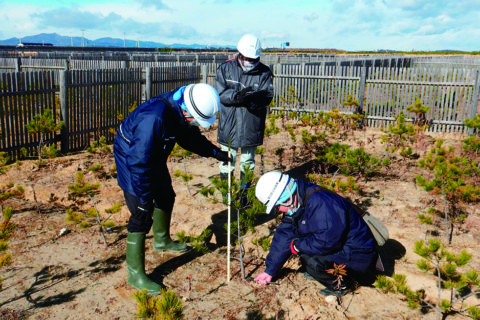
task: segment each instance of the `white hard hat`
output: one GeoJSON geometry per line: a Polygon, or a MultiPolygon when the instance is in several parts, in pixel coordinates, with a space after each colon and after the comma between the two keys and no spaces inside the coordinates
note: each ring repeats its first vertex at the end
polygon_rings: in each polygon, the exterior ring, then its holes
{"type": "Polygon", "coordinates": [[[191,84],[186,87],[184,93],[184,101],[189,113],[193,116],[200,126],[206,128],[213,124],[216,119],[216,114],[220,109],[220,101],[218,93],[211,85],[202,83],[198,84],[191,84]]]}
{"type": "Polygon", "coordinates": [[[267,206],[266,213],[269,214],[275,205],[282,194],[290,179],[289,175],[285,174],[275,171],[271,171],[261,176],[256,186],[255,194],[259,201],[267,206]]]}
{"type": "Polygon", "coordinates": [[[237,45],[237,48],[240,53],[244,56],[248,58],[256,59],[260,56],[261,52],[261,43],[259,39],[255,36],[251,34],[245,34],[239,41],[237,45]]]}

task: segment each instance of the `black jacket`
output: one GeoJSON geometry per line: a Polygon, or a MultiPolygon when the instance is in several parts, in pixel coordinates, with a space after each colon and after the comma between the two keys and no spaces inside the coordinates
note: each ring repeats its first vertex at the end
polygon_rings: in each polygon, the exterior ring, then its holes
{"type": "Polygon", "coordinates": [[[228,146],[230,136],[231,140],[231,147],[236,148],[258,146],[263,144],[267,107],[273,99],[273,75],[270,69],[265,65],[260,63],[252,70],[248,72],[244,72],[238,61],[238,56],[225,62],[219,66],[216,77],[215,87],[219,94],[222,107],[220,111],[218,129],[218,134],[217,141],[223,145],[228,146]],[[256,91],[255,96],[240,105],[236,100],[236,94],[243,89],[250,86],[256,91]]]}

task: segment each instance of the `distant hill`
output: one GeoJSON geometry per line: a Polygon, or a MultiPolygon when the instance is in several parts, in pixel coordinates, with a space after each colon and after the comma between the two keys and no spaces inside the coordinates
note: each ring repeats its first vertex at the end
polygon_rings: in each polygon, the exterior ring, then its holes
{"type": "MultiPolygon", "coordinates": [[[[54,33],[47,34],[46,32],[41,34],[23,37],[21,39],[17,38],[12,38],[4,40],[0,40],[0,45],[17,45],[21,42],[40,43],[49,43],[55,46],[79,46],[96,47],[94,46],[103,47],[127,47],[160,48],[178,48],[201,49],[207,48],[205,45],[195,44],[188,45],[182,44],[175,44],[169,45],[148,41],[139,41],[139,42],[132,40],[112,38],[109,37],[92,40],[85,38],[64,36],[54,33]],[[83,45],[81,44],[83,39],[83,45]]],[[[224,46],[223,48],[233,48],[235,47],[224,46]]],[[[221,48],[220,46],[212,46],[216,48],[221,48]]]]}

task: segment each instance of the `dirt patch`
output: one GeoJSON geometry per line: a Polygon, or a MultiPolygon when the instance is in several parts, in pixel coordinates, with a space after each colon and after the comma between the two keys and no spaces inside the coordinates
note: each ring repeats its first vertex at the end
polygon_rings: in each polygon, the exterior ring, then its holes
{"type": "MultiPolygon", "coordinates": [[[[5,174],[0,175],[0,185],[12,182],[25,188],[25,197],[8,199],[3,205],[13,207],[15,212],[11,220],[17,225],[9,241],[8,252],[12,254],[12,263],[0,269],[4,288],[0,293],[0,319],[134,319],[137,306],[131,295],[135,291],[126,284],[125,246],[126,242],[126,225],[129,215],[116,180],[108,175],[102,177],[87,171],[90,166],[101,163],[108,169],[114,165],[113,157],[79,153],[48,161],[40,170],[33,160],[14,166],[5,174]],[[66,208],[70,205],[68,185],[73,184],[79,171],[83,172],[87,182],[100,182],[100,191],[91,198],[104,219],[110,215],[104,212],[118,202],[122,204],[121,211],[110,216],[117,226],[105,231],[106,247],[97,225],[84,229],[66,221],[66,208]],[[63,228],[69,229],[69,233],[61,234],[63,228]]],[[[232,280],[226,281],[226,236],[223,227],[227,220],[227,209],[222,203],[213,203],[198,193],[200,185],[211,186],[209,179],[218,173],[218,161],[194,156],[183,161],[173,160],[168,163],[170,171],[180,170],[193,175],[193,179],[186,184],[178,177],[173,182],[177,196],[171,227],[172,235],[182,230],[189,234],[198,234],[207,227],[215,231],[209,243],[210,252],[202,255],[193,251],[182,254],[157,253],[151,249],[152,235],[147,236],[146,265],[147,271],[154,280],[176,290],[183,299],[185,319],[437,319],[434,313],[423,314],[416,310],[409,309],[399,295],[385,294],[372,287],[363,287],[337,301],[329,302],[318,292],[322,285],[304,278],[296,259],[289,260],[274,284],[265,287],[242,279],[238,260],[231,260],[232,280]]],[[[414,178],[417,168],[393,168],[396,172],[364,182],[364,196],[355,198],[389,227],[393,248],[401,252],[393,264],[385,266],[395,272],[407,275],[407,282],[414,289],[425,289],[428,297],[436,299],[435,278],[420,271],[415,265],[419,258],[413,251],[415,241],[427,238],[429,227],[419,223],[416,217],[435,201],[435,197],[415,186],[414,178]]],[[[245,273],[247,277],[254,277],[265,268],[263,263],[267,252],[252,244],[252,240],[271,235],[277,222],[274,217],[260,214],[255,234],[247,234],[244,240],[246,259],[245,273]]],[[[469,266],[480,270],[478,214],[466,219],[464,228],[456,231],[450,249],[456,252],[465,249],[474,256],[469,266]]],[[[381,132],[370,129],[357,135],[348,142],[353,146],[364,145],[367,150],[380,154],[384,148],[380,143],[381,132]]],[[[267,140],[267,154],[264,160],[264,171],[272,170],[278,166],[278,160],[274,155],[274,150],[285,143],[288,136],[285,131],[267,140]]],[[[287,170],[297,169],[303,164],[295,161],[295,156],[286,155],[283,160],[287,170]]],[[[452,145],[457,145],[462,137],[444,135],[452,145]]],[[[78,210],[85,211],[93,204],[87,200],[78,210]]],[[[215,129],[205,132],[215,142],[215,129]]],[[[478,212],[478,206],[467,208],[471,214],[478,212]]],[[[447,319],[464,319],[462,315],[452,315],[447,319]]],[[[238,253],[235,248],[232,256],[237,257],[238,253]]],[[[257,173],[261,169],[257,160],[257,173]]],[[[439,233],[438,238],[442,240],[443,234],[439,233]]],[[[88,218],[94,224],[95,218],[88,218]]],[[[473,299],[471,305],[479,302],[473,299]]]]}

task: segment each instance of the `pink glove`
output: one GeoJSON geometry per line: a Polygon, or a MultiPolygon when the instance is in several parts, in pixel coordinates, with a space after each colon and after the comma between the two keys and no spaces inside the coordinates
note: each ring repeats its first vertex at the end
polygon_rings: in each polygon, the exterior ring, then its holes
{"type": "Polygon", "coordinates": [[[254,280],[255,282],[262,285],[267,285],[272,280],[272,276],[264,272],[261,272],[254,280]]]}
{"type": "Polygon", "coordinates": [[[290,249],[293,255],[294,254],[298,259],[298,251],[296,250],[295,243],[296,240],[293,240],[290,245],[290,249]]]}

